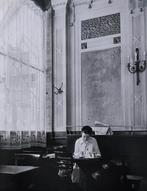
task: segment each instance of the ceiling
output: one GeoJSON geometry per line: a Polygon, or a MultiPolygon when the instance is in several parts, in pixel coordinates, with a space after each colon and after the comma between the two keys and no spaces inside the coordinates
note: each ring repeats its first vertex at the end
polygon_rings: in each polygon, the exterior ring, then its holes
{"type": "Polygon", "coordinates": [[[34,3],[38,6],[44,11],[48,10],[48,9],[50,6],[51,0],[31,0],[35,2],[34,3]]]}

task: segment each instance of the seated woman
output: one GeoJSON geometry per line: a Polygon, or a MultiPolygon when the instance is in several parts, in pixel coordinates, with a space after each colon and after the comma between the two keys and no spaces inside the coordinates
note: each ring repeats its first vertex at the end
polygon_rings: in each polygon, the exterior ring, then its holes
{"type": "MultiPolygon", "coordinates": [[[[89,126],[83,126],[81,130],[81,136],[80,138],[76,140],[75,145],[73,157],[76,159],[90,159],[98,157],[102,156],[101,155],[100,150],[96,140],[94,137],[91,137],[92,133],[93,132],[91,127],[89,126]]],[[[95,170],[93,169],[91,169],[89,165],[85,168],[80,168],[75,162],[73,169],[72,178],[72,182],[77,183],[79,183],[80,187],[85,191],[90,190],[93,186],[94,188],[93,179],[93,173],[95,176],[95,170]]]]}
{"type": "Polygon", "coordinates": [[[81,132],[81,136],[80,138],[76,140],[75,146],[74,153],[73,157],[76,158],[94,158],[98,156],[101,156],[100,150],[98,146],[97,142],[95,138],[91,137],[92,132],[92,128],[89,126],[83,126],[81,130],[82,134],[81,132]]]}

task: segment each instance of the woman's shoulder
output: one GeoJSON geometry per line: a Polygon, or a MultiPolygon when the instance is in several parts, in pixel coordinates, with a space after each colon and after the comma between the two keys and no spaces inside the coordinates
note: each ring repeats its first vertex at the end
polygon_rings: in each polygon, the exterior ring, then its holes
{"type": "Polygon", "coordinates": [[[76,143],[78,143],[82,141],[82,137],[79,137],[76,141],[76,143]]]}
{"type": "Polygon", "coordinates": [[[97,140],[93,137],[90,137],[90,140],[94,142],[97,140]]]}

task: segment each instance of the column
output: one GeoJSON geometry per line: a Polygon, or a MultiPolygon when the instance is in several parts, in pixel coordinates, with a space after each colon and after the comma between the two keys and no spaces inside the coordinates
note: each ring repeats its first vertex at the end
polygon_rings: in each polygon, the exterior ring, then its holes
{"type": "Polygon", "coordinates": [[[49,10],[44,13],[44,37],[43,41],[44,45],[44,59],[46,75],[46,100],[45,117],[45,121],[46,131],[48,132],[52,132],[53,130],[52,121],[53,114],[52,116],[53,111],[53,107],[52,103],[53,99],[52,93],[53,94],[52,88],[53,68],[52,47],[53,47],[52,42],[53,34],[52,24],[52,20],[53,12],[51,7],[50,6],[49,10]]]}
{"type": "Polygon", "coordinates": [[[67,0],[62,0],[60,1],[56,0],[52,0],[52,6],[54,11],[53,24],[54,22],[53,31],[53,65],[54,63],[53,72],[53,98],[54,102],[53,123],[54,132],[57,133],[62,133],[66,132],[66,62],[66,13],[66,8],[67,0]]]}

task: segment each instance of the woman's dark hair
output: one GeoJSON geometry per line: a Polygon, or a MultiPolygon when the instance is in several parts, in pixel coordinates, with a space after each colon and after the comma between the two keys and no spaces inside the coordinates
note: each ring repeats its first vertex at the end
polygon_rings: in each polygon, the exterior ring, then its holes
{"type": "Polygon", "coordinates": [[[92,133],[93,132],[91,127],[89,126],[83,126],[81,130],[83,132],[87,134],[91,135],[92,133]]]}

